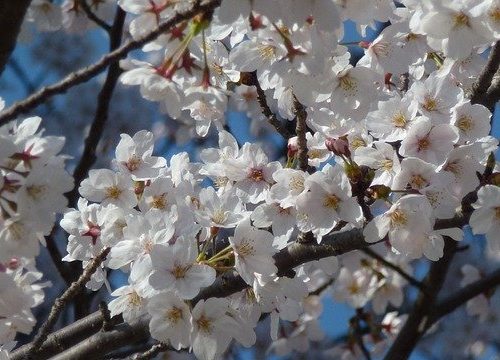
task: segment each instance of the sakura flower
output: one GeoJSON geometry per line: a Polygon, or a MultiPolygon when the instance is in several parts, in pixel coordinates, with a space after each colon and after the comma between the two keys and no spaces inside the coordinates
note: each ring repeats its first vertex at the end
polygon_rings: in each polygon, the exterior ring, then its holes
{"type": "Polygon", "coordinates": [[[139,203],[139,209],[144,212],[146,212],[151,209],[154,209],[162,211],[170,212],[175,204],[176,204],[177,196],[174,185],[170,178],[163,177],[159,177],[152,180],[149,185],[145,187],[139,203]]]}
{"type": "Polygon", "coordinates": [[[146,131],[140,131],[131,138],[128,134],[121,134],[121,139],[116,149],[116,157],[115,164],[122,172],[131,174],[133,180],[144,180],[154,178],[158,175],[159,168],[165,166],[166,162],[164,158],[151,156],[154,144],[153,133],[146,131]]]}
{"type": "Polygon", "coordinates": [[[463,103],[459,104],[453,108],[452,122],[451,123],[458,128],[460,137],[458,141],[462,144],[466,142],[473,141],[488,135],[491,129],[490,122],[491,113],[485,106],[478,104],[472,104],[468,101],[463,103]]]}
{"type": "Polygon", "coordinates": [[[277,250],[272,246],[274,238],[269,232],[252,227],[248,219],[239,224],[235,229],[234,236],[229,238],[230,245],[233,249],[235,256],[235,268],[248,285],[252,285],[254,281],[256,273],[262,275],[264,279],[268,278],[277,272],[272,256],[277,250]]]}
{"type": "Polygon", "coordinates": [[[189,346],[191,327],[191,315],[190,310],[186,303],[177,296],[171,292],[164,292],[154,296],[148,301],[147,309],[151,317],[149,326],[152,337],[164,343],[169,343],[177,350],[184,348],[189,346]]]}
{"type": "Polygon", "coordinates": [[[414,98],[418,104],[418,108],[422,115],[431,119],[433,124],[449,124],[451,115],[452,108],[462,101],[464,95],[462,90],[450,78],[446,72],[434,72],[424,81],[418,81],[413,84],[409,90],[408,95],[414,98]]]}
{"type": "Polygon", "coordinates": [[[200,204],[200,208],[195,211],[200,224],[207,227],[213,227],[230,228],[234,227],[245,218],[246,212],[241,201],[236,195],[234,189],[232,188],[219,194],[211,187],[201,189],[199,196],[200,204]]]}
{"type": "MultiPolygon", "coordinates": [[[[391,187],[395,177],[399,173],[401,168],[397,153],[394,150],[392,146],[384,142],[378,141],[373,143],[375,148],[367,147],[360,147],[355,150],[354,161],[359,165],[364,165],[376,170],[371,185],[377,185],[379,184],[391,187]]],[[[395,188],[399,188],[396,185],[395,188]]]]}
{"type": "Polygon", "coordinates": [[[354,308],[359,308],[364,306],[370,299],[376,289],[376,277],[372,276],[371,271],[363,268],[358,270],[353,273],[344,267],[341,270],[335,282],[333,293],[334,297],[337,301],[346,302],[354,308]]]}
{"type": "Polygon", "coordinates": [[[368,113],[366,121],[366,126],[372,133],[374,137],[382,139],[388,142],[403,140],[406,135],[408,130],[416,118],[417,110],[417,103],[412,101],[410,97],[405,97],[401,99],[395,96],[386,101],[379,101],[377,110],[368,113]]]}
{"type": "Polygon", "coordinates": [[[363,232],[366,242],[375,242],[383,238],[387,235],[390,243],[394,249],[401,253],[408,255],[413,254],[418,257],[422,255],[422,245],[426,242],[419,241],[432,232],[432,220],[428,215],[432,213],[432,209],[426,197],[421,195],[406,195],[401,198],[386,212],[375,217],[365,228],[363,232]]]}
{"type": "Polygon", "coordinates": [[[148,302],[148,298],[152,296],[156,293],[153,289],[147,287],[141,286],[142,280],[149,275],[149,266],[142,262],[140,265],[133,268],[129,278],[129,285],[122,286],[111,293],[111,295],[117,297],[108,304],[111,316],[122,314],[125,321],[130,323],[147,313],[146,306],[148,302]]]}
{"type": "Polygon", "coordinates": [[[226,299],[212,298],[205,300],[200,300],[193,309],[191,321],[192,326],[191,335],[191,344],[194,353],[199,360],[214,360],[218,354],[222,354],[229,344],[232,337],[231,331],[233,328],[231,325],[233,321],[231,317],[226,314],[228,310],[228,305],[226,299]]]}
{"type": "Polygon", "coordinates": [[[128,174],[116,173],[107,169],[102,169],[98,170],[90,170],[88,178],[83,180],[80,186],[79,191],[81,195],[91,201],[100,202],[104,206],[111,203],[123,208],[133,208],[137,203],[137,198],[135,194],[132,180],[128,174]]]}
{"type": "Polygon", "coordinates": [[[354,198],[351,197],[351,188],[349,182],[342,169],[339,165],[333,167],[327,164],[322,171],[314,173],[306,179],[305,184],[306,191],[297,197],[298,228],[303,232],[312,231],[317,237],[318,244],[322,237],[330,232],[340,220],[342,220],[356,224],[360,222],[362,218],[362,214],[361,209],[354,198]]]}
{"type": "Polygon", "coordinates": [[[252,203],[257,203],[264,200],[271,186],[274,182],[272,175],[282,166],[277,162],[269,162],[268,158],[262,149],[254,144],[245,143],[240,151],[240,156],[236,159],[226,159],[223,163],[226,175],[229,180],[235,181],[234,186],[238,189],[237,194],[244,201],[248,201],[252,203]]]}
{"type": "Polygon", "coordinates": [[[262,228],[267,228],[271,226],[273,235],[274,237],[273,246],[279,250],[285,247],[290,239],[295,228],[296,220],[296,211],[294,207],[282,208],[279,204],[275,203],[270,204],[264,203],[255,208],[251,215],[251,219],[255,227],[262,228]]]}
{"type": "Polygon", "coordinates": [[[63,210],[67,204],[67,200],[64,194],[72,189],[73,185],[73,180],[63,168],[46,165],[40,165],[35,167],[31,170],[24,183],[17,193],[17,201],[18,211],[24,217],[29,218],[31,223],[36,225],[45,232],[50,228],[55,219],[55,213],[63,210]]]}
{"type": "MultiPolygon", "coordinates": [[[[482,322],[486,321],[491,311],[489,301],[487,294],[480,294],[466,302],[467,313],[472,316],[479,315],[479,321],[482,322]]],[[[466,264],[461,267],[461,270],[463,277],[461,281],[461,286],[464,287],[473,283],[481,279],[482,276],[479,270],[475,267],[469,264],[466,264]]]]}
{"type": "Polygon", "coordinates": [[[425,118],[421,118],[416,122],[410,128],[406,137],[402,142],[398,153],[405,157],[413,156],[435,165],[439,165],[443,163],[447,156],[453,148],[454,144],[458,141],[458,131],[453,126],[446,124],[442,124],[433,126],[431,120],[425,118]]]}
{"type": "Polygon", "coordinates": [[[175,292],[181,299],[192,299],[198,294],[201,288],[211,285],[214,281],[216,276],[215,270],[211,267],[206,265],[196,263],[196,259],[198,255],[196,244],[192,241],[179,237],[173,245],[166,245],[158,244],[152,247],[151,258],[153,268],[153,272],[149,278],[149,282],[153,288],[160,290],[166,289],[175,292]]]}
{"type": "Polygon", "coordinates": [[[478,200],[472,205],[475,209],[470,218],[470,225],[474,234],[485,234],[490,248],[491,249],[498,252],[500,249],[500,243],[498,234],[500,233],[500,187],[492,185],[485,185],[478,190],[478,200]]]}
{"type": "Polygon", "coordinates": [[[61,227],[69,234],[67,249],[68,254],[62,259],[66,261],[81,260],[81,261],[91,259],[98,255],[103,248],[101,240],[101,229],[104,222],[101,216],[101,207],[97,204],[88,204],[87,200],[80,198],[78,202],[78,210],[72,209],[66,212],[60,223],[61,227]]]}
{"type": "Polygon", "coordinates": [[[127,225],[123,232],[123,240],[111,248],[109,256],[109,261],[108,266],[113,269],[118,269],[134,261],[139,261],[149,256],[155,244],[166,244],[172,237],[175,230],[170,218],[160,211],[155,210],[151,210],[144,215],[140,214],[134,215],[127,217],[127,225]]]}
{"type": "Polygon", "coordinates": [[[273,180],[277,183],[273,184],[269,192],[269,197],[271,201],[277,201],[283,209],[294,206],[298,195],[305,191],[304,183],[306,178],[309,176],[304,171],[287,168],[276,170],[272,176],[273,180]]]}
{"type": "Polygon", "coordinates": [[[422,7],[423,13],[415,13],[410,22],[410,26],[414,32],[425,34],[429,37],[429,44],[437,50],[443,50],[446,56],[457,59],[464,58],[470,54],[474,46],[488,41],[481,36],[485,31],[484,26],[479,17],[471,11],[475,2],[468,2],[447,0],[443,1],[432,0],[423,4],[422,7]]]}

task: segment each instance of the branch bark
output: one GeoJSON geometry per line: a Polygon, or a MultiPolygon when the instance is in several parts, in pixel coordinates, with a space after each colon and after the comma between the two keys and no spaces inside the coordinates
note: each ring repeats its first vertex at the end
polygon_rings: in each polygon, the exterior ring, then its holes
{"type": "Polygon", "coordinates": [[[0,0],[0,28],[2,29],[0,37],[0,75],[4,70],[6,65],[15,47],[18,35],[27,10],[32,0],[18,0],[14,1],[10,0],[0,0]]]}
{"type": "Polygon", "coordinates": [[[427,291],[420,293],[404,325],[383,360],[398,360],[407,359],[420,339],[424,334],[428,320],[428,316],[435,302],[446,276],[449,266],[454,255],[458,243],[450,238],[445,238],[445,247],[443,257],[438,261],[433,263],[424,282],[427,291]]]}
{"type": "Polygon", "coordinates": [[[486,65],[479,77],[473,89],[471,100],[472,103],[479,103],[491,108],[491,103],[493,100],[493,107],[497,100],[489,99],[486,95],[492,83],[492,80],[499,67],[500,63],[500,42],[496,42],[492,48],[490,52],[488,60],[486,65]]]}
{"type": "MultiPolygon", "coordinates": [[[[40,348],[40,354],[47,358],[59,353],[58,359],[88,358],[94,353],[95,349],[105,345],[108,353],[132,342],[147,340],[149,334],[147,320],[138,321],[132,325],[122,324],[107,332],[100,332],[91,336],[96,330],[102,328],[103,318],[99,311],[90,315],[95,323],[90,327],[86,317],[71,325],[48,336],[47,340],[40,348]],[[77,342],[86,337],[88,338],[75,346],[77,342]]],[[[361,228],[324,236],[321,244],[309,243],[305,244],[296,242],[289,247],[282,250],[274,256],[279,276],[293,276],[293,268],[310,261],[317,260],[327,257],[336,256],[355,250],[366,248],[371,245],[364,241],[361,228]]],[[[248,286],[241,277],[231,272],[227,272],[217,278],[211,286],[202,290],[198,296],[193,300],[193,304],[202,299],[213,297],[225,297],[242,290],[248,286]]],[[[440,229],[452,227],[463,227],[469,218],[458,213],[454,218],[450,219],[437,221],[435,228],[440,229]]],[[[12,360],[24,359],[31,344],[28,344],[16,350],[11,354],[12,360]]],[[[103,356],[102,349],[98,353],[103,356]]]]}
{"type": "Polygon", "coordinates": [[[44,102],[51,97],[58,94],[63,93],[72,87],[87,81],[91,79],[106,69],[111,64],[118,61],[123,58],[131,51],[155,39],[179,23],[186,20],[190,19],[197,14],[209,12],[220,5],[221,0],[212,0],[204,2],[202,5],[195,5],[189,10],[178,14],[174,16],[169,20],[162,24],[153,31],[137,40],[131,40],[126,43],[117,49],[105,55],[98,61],[92,65],[74,72],[70,74],[60,81],[47,87],[44,87],[29,97],[16,103],[7,109],[0,113],[0,126],[21,114],[28,112],[44,102]]]}
{"type": "Polygon", "coordinates": [[[32,356],[36,355],[47,338],[50,332],[57,321],[61,312],[69,302],[80,293],[85,285],[110,252],[111,248],[105,248],[100,254],[93,259],[85,269],[83,273],[78,280],[73,283],[60,297],[56,299],[54,304],[45,323],[40,328],[26,354],[26,358],[30,359],[32,356]]]}

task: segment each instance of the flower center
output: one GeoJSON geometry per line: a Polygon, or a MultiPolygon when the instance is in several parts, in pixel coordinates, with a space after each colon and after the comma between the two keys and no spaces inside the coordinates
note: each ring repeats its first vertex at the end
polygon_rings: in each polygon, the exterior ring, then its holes
{"type": "Polygon", "coordinates": [[[151,207],[157,209],[165,209],[166,207],[167,202],[166,199],[166,195],[165,193],[157,196],[153,196],[151,204],[151,207]]]}
{"type": "Polygon", "coordinates": [[[128,295],[128,301],[130,305],[136,306],[140,306],[142,302],[142,300],[140,296],[134,291],[128,295]]]}
{"type": "Polygon", "coordinates": [[[170,322],[176,324],[182,317],[183,313],[182,309],[175,307],[173,307],[173,308],[167,311],[165,315],[166,319],[170,322]]]}
{"type": "Polygon", "coordinates": [[[337,210],[339,207],[340,200],[336,195],[332,194],[328,194],[324,199],[323,204],[324,207],[330,208],[334,210],[337,210]]]}
{"type": "Polygon", "coordinates": [[[355,94],[357,91],[357,84],[355,80],[349,74],[345,74],[345,75],[339,78],[339,85],[341,89],[348,93],[355,94]]]}
{"type": "Polygon", "coordinates": [[[424,97],[424,102],[422,105],[423,108],[428,111],[436,111],[438,106],[438,100],[428,95],[424,97]]]}
{"type": "Polygon", "coordinates": [[[391,222],[392,226],[394,227],[398,227],[404,225],[406,225],[408,220],[405,212],[399,209],[397,209],[390,213],[389,215],[391,222]]]}
{"type": "Polygon", "coordinates": [[[462,12],[460,12],[454,15],[454,25],[457,27],[465,26],[469,26],[469,17],[465,14],[462,12]]]}
{"type": "Polygon", "coordinates": [[[172,271],[171,272],[173,276],[177,279],[179,279],[184,278],[187,272],[190,268],[192,266],[188,265],[186,266],[176,265],[172,271]]]}
{"type": "Polygon", "coordinates": [[[298,176],[293,176],[290,181],[289,184],[290,188],[293,190],[299,191],[303,191],[304,189],[304,180],[302,177],[298,176]]]}
{"type": "Polygon", "coordinates": [[[427,136],[423,138],[419,139],[417,143],[418,149],[418,151],[427,150],[428,150],[431,144],[427,136]]]}
{"type": "Polygon", "coordinates": [[[407,123],[406,117],[402,112],[398,112],[393,116],[392,121],[393,125],[398,128],[405,128],[407,123]]]}
{"type": "Polygon", "coordinates": [[[389,159],[385,159],[380,162],[381,169],[382,168],[386,171],[391,171],[393,167],[393,161],[389,159]]]}
{"type": "Polygon", "coordinates": [[[416,174],[410,177],[410,184],[413,188],[420,189],[424,188],[428,183],[426,179],[422,176],[420,174],[416,174]]]}
{"type": "Polygon", "coordinates": [[[258,47],[258,51],[262,59],[263,58],[269,60],[273,59],[275,56],[275,47],[271,45],[262,45],[258,47]]]}
{"type": "Polygon", "coordinates": [[[227,220],[227,216],[226,212],[222,209],[217,209],[219,210],[216,210],[211,218],[212,221],[217,224],[222,224],[227,220]]]}
{"type": "Polygon", "coordinates": [[[245,241],[245,239],[241,244],[236,247],[236,252],[242,257],[255,254],[255,251],[252,245],[249,241],[245,241]]]}
{"type": "Polygon", "coordinates": [[[201,315],[199,319],[196,322],[200,330],[206,333],[211,333],[212,331],[212,320],[208,318],[204,316],[206,315],[201,315]]]}
{"type": "Polygon", "coordinates": [[[125,165],[130,172],[136,171],[139,167],[141,163],[141,159],[135,155],[131,156],[125,164],[125,165]]]}
{"type": "Polygon", "coordinates": [[[248,178],[249,178],[256,182],[259,182],[264,180],[264,175],[262,170],[260,169],[251,168],[250,173],[249,172],[248,178]]]}
{"type": "Polygon", "coordinates": [[[122,192],[122,190],[115,185],[112,186],[108,187],[107,186],[105,193],[106,191],[106,197],[109,198],[116,200],[119,198],[122,192]]]}
{"type": "Polygon", "coordinates": [[[27,193],[33,200],[37,201],[41,199],[48,188],[47,186],[43,185],[32,185],[27,187],[26,188],[27,193]]]}
{"type": "Polygon", "coordinates": [[[456,124],[457,127],[461,130],[465,132],[466,132],[472,129],[473,125],[472,118],[466,115],[462,115],[458,120],[456,124]]]}

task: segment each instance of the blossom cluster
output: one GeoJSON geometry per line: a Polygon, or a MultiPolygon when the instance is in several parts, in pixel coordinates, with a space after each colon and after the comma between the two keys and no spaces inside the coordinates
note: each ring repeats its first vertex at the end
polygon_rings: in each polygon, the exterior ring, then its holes
{"type": "MultiPolygon", "coordinates": [[[[64,137],[43,136],[43,130],[39,130],[41,119],[37,117],[31,117],[19,122],[12,122],[0,127],[0,346],[13,340],[17,332],[29,334],[37,321],[30,310],[44,301],[43,289],[50,284],[39,282],[43,274],[36,269],[34,259],[39,254],[40,243],[44,244],[44,235],[50,234],[58,213],[62,213],[68,203],[63,194],[73,188],[73,179],[64,169],[65,156],[58,155],[64,143],[64,137]]],[[[0,98],[0,111],[4,103],[0,98]]]]}
{"type": "MultiPolygon", "coordinates": [[[[66,261],[81,261],[84,267],[106,248],[111,252],[86,287],[95,290],[107,285],[107,269],[120,270],[128,274],[128,284],[112,291],[111,315],[121,314],[128,324],[147,317],[151,336],[175,349],[190,348],[199,359],[213,359],[222,354],[233,339],[246,347],[256,343],[255,328],[262,314],[270,314],[272,347],[280,355],[290,350],[307,351],[310,341],[319,341],[323,335],[317,324],[322,307],[312,292],[332,284],[334,298],[357,309],[368,308],[376,315],[383,315],[389,306],[402,306],[407,279],[382,263],[389,262],[412,275],[411,260],[424,258],[434,261],[441,259],[447,237],[460,242],[464,236],[462,227],[438,228],[439,220],[454,218],[469,194],[477,192],[470,221],[473,234],[486,234],[488,256],[500,259],[500,194],[499,169],[493,158],[499,141],[490,135],[491,111],[469,99],[475,82],[485,64],[485,50],[500,38],[500,3],[496,1],[453,0],[403,1],[320,0],[225,0],[212,13],[196,15],[145,45],[142,60],[129,58],[120,62],[124,72],[119,81],[125,85],[137,85],[143,99],[159,103],[160,110],[181,123],[190,135],[204,137],[216,129],[219,147],[204,149],[199,155],[200,162],[191,161],[185,152],[167,159],[153,155],[154,134],[143,130],[131,136],[122,133],[111,169],[92,170],[80,186],[78,208],[67,210],[60,226],[69,234],[66,261]],[[298,108],[305,109],[307,132],[288,139],[288,158],[273,162],[259,144],[240,144],[224,129],[227,110],[245,112],[252,121],[252,129],[270,128],[262,109],[264,102],[282,123],[299,120],[298,108]],[[299,265],[285,277],[272,256],[295,245],[295,240],[310,235],[319,244],[328,243],[338,232],[361,231],[375,257],[360,251],[299,265]],[[343,42],[345,20],[353,20],[362,36],[379,22],[389,23],[374,40],[357,42],[365,54],[356,64],[343,42]],[[247,288],[226,298],[209,297],[204,290],[226,274],[238,274],[247,288]],[[307,164],[301,164],[300,153],[307,150],[307,164]],[[305,135],[306,150],[300,144],[305,135]]],[[[177,12],[190,9],[195,1],[119,0],[117,5],[134,16],[128,27],[131,37],[139,39],[177,12]]],[[[40,29],[87,29],[76,1],[65,1],[62,9],[50,1],[37,0],[30,7],[31,18],[40,29]]],[[[393,312],[382,318],[360,311],[357,320],[370,327],[371,352],[384,352],[405,319],[393,312]]],[[[485,322],[492,310],[485,294],[468,304],[469,313],[485,322]]],[[[328,350],[333,358],[356,358],[362,351],[351,338],[349,345],[328,350]]],[[[470,266],[464,266],[464,287],[482,276],[470,266]]],[[[99,16],[106,19],[105,9],[113,0],[94,4],[99,16]]],[[[53,215],[59,208],[42,211],[53,223],[53,215]]],[[[37,241],[28,253],[21,256],[36,256],[37,241]]],[[[57,186],[59,197],[64,185],[57,186]]]]}

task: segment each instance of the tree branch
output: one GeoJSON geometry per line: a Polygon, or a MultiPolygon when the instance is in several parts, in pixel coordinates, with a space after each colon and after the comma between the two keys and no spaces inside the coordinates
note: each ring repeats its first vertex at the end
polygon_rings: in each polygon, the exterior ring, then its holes
{"type": "Polygon", "coordinates": [[[306,135],[307,129],[306,121],[307,117],[307,113],[304,107],[297,99],[294,94],[294,102],[293,102],[296,121],[296,130],[298,151],[297,153],[299,169],[303,171],[308,171],[308,152],[306,135]]]}
{"type": "Polygon", "coordinates": [[[78,280],[71,285],[60,297],[56,299],[54,304],[45,323],[40,328],[32,343],[30,348],[26,354],[26,358],[30,358],[38,352],[58,319],[60,314],[67,304],[70,301],[79,294],[85,285],[90,279],[92,275],[106,258],[110,251],[110,248],[105,248],[102,252],[93,259],[85,269],[83,273],[78,280]]]}
{"type": "Polygon", "coordinates": [[[383,360],[396,360],[407,359],[420,339],[424,334],[428,320],[428,316],[436,300],[438,294],[444,282],[449,266],[454,255],[457,242],[445,236],[445,247],[443,256],[438,262],[433,262],[427,275],[424,284],[427,290],[426,292],[421,292],[414,305],[404,325],[383,360]]]}
{"type": "Polygon", "coordinates": [[[491,84],[493,78],[499,67],[500,63],[500,42],[496,42],[492,48],[490,52],[488,60],[486,65],[473,88],[472,94],[470,99],[473,104],[475,103],[482,104],[490,108],[495,104],[496,100],[489,99],[486,95],[491,84]]]}
{"type": "Polygon", "coordinates": [[[424,284],[420,281],[415,278],[404,271],[398,266],[388,261],[383,257],[378,254],[370,248],[367,247],[360,250],[372,258],[373,258],[383,265],[393,270],[405,279],[412,285],[418,288],[419,290],[424,292],[427,291],[424,284]]]}
{"type": "Polygon", "coordinates": [[[15,47],[17,38],[27,10],[32,0],[15,0],[17,1],[2,0],[0,3],[0,28],[2,29],[0,37],[0,75],[4,70],[6,65],[15,47]]]}
{"type": "Polygon", "coordinates": [[[293,136],[270,109],[267,103],[266,96],[264,91],[261,87],[259,82],[255,71],[250,73],[246,73],[246,78],[244,82],[248,86],[255,86],[257,93],[257,100],[261,108],[262,113],[268,120],[268,121],[285,140],[287,140],[293,136]]]}
{"type": "Polygon", "coordinates": [[[88,5],[86,0],[77,0],[77,2],[82,8],[88,18],[95,23],[104,30],[109,33],[112,32],[112,27],[103,20],[98,17],[92,10],[90,6],[88,5]]]}
{"type": "Polygon", "coordinates": [[[41,104],[54,95],[62,93],[74,86],[80,84],[89,80],[103,71],[109,65],[122,59],[131,51],[155,39],[179,23],[189,19],[199,13],[209,12],[220,5],[221,0],[209,0],[200,5],[195,5],[190,10],[177,14],[150,33],[137,40],[131,40],[126,43],[117,49],[105,55],[98,61],[92,65],[74,72],[70,74],[60,81],[56,83],[41,89],[29,97],[16,103],[7,109],[0,113],[0,126],[21,114],[29,111],[41,104]]]}
{"type": "MultiPolygon", "coordinates": [[[[149,335],[148,328],[148,322],[144,319],[131,325],[121,324],[110,331],[99,333],[74,346],[75,342],[89,335],[89,327],[84,318],[78,322],[50,335],[40,350],[45,355],[52,356],[64,349],[70,349],[60,355],[76,356],[81,353],[84,358],[102,345],[108,344],[106,349],[110,352],[134,341],[142,341],[147,339],[149,335]],[[129,333],[131,337],[127,340],[129,333]]],[[[365,248],[371,245],[364,241],[361,229],[355,229],[334,234],[323,237],[322,244],[303,244],[295,242],[290,246],[282,250],[274,256],[279,276],[290,275],[293,268],[307,262],[327,257],[336,256],[355,250],[365,248]]],[[[226,272],[217,278],[211,286],[202,290],[196,298],[192,300],[193,304],[202,299],[213,297],[225,297],[242,290],[248,286],[240,276],[230,272],[226,272]]],[[[439,229],[464,226],[468,218],[458,213],[454,218],[445,220],[438,220],[434,229],[439,229]]],[[[14,351],[11,355],[13,360],[24,359],[30,344],[28,344],[14,351]]],[[[101,328],[104,319],[99,311],[90,315],[95,323],[92,329],[101,328]]],[[[103,355],[101,350],[98,354],[103,355]]]]}
{"type": "MultiPolygon", "coordinates": [[[[113,92],[119,77],[122,72],[118,62],[114,62],[109,67],[106,79],[97,98],[97,106],[94,118],[89,133],[86,138],[83,153],[77,165],[73,174],[74,182],[74,187],[72,191],[65,196],[68,198],[68,207],[72,208],[76,207],[79,195],[78,190],[81,181],[86,177],[91,166],[95,163],[96,157],[96,149],[102,135],[108,117],[109,107],[113,92]]],[[[54,228],[50,235],[46,238],[47,248],[53,262],[67,285],[68,286],[79,277],[80,271],[75,264],[67,265],[62,262],[62,257],[55,240],[56,232],[54,228]]],[[[123,29],[126,14],[118,5],[112,27],[109,33],[110,41],[110,52],[119,47],[122,39],[123,29]]]]}
{"type": "Polygon", "coordinates": [[[471,299],[481,294],[482,293],[500,285],[500,268],[485,277],[475,282],[470,284],[451,295],[450,295],[438,303],[434,308],[429,317],[430,318],[428,328],[442,317],[450,313],[471,299]]]}
{"type": "Polygon", "coordinates": [[[166,351],[170,348],[167,344],[163,343],[159,343],[154,345],[150,348],[150,349],[142,353],[140,353],[133,355],[128,358],[131,360],[145,360],[153,358],[160,353],[166,351]]]}

